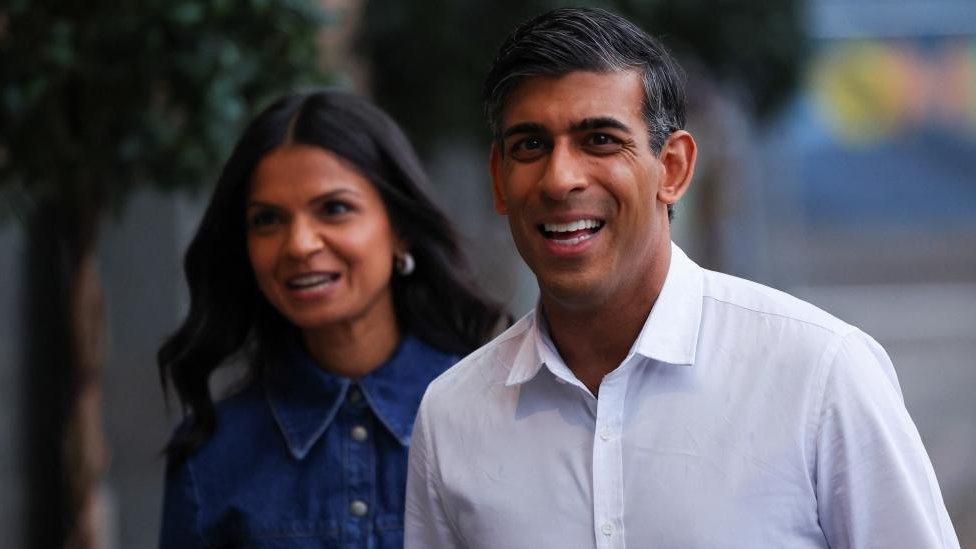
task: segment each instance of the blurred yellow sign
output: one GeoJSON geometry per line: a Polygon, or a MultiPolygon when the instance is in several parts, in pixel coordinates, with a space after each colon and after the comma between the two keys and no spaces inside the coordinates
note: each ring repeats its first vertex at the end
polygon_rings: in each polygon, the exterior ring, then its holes
{"type": "Polygon", "coordinates": [[[887,137],[929,125],[946,126],[976,134],[976,43],[969,40],[948,41],[938,46],[925,45],[909,40],[897,41],[851,41],[827,47],[812,64],[811,84],[817,104],[829,125],[839,139],[851,145],[869,146],[887,137]]]}

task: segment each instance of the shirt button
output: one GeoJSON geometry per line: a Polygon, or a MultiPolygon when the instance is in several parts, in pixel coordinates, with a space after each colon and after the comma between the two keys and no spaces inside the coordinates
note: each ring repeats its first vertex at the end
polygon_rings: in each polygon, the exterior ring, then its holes
{"type": "Polygon", "coordinates": [[[603,429],[600,434],[600,438],[604,441],[609,441],[611,438],[612,434],[610,430],[608,429],[603,429]]]}
{"type": "Polygon", "coordinates": [[[608,536],[608,537],[612,535],[614,530],[613,524],[609,522],[607,522],[602,525],[601,530],[604,535],[608,536]]]}
{"type": "Polygon", "coordinates": [[[350,403],[355,404],[361,400],[362,396],[360,392],[357,388],[354,387],[350,389],[347,397],[350,403]]]}
{"type": "Polygon", "coordinates": [[[358,425],[353,427],[351,431],[351,435],[352,439],[358,442],[364,442],[368,437],[368,432],[366,428],[362,426],[358,425]]]}
{"type": "Polygon", "coordinates": [[[365,516],[368,511],[368,507],[366,503],[360,500],[353,500],[350,505],[349,510],[352,515],[359,517],[365,516]]]}

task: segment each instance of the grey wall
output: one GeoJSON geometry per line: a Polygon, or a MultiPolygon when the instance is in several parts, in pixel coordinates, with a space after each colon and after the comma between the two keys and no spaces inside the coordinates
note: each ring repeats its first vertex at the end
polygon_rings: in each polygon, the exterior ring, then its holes
{"type": "Polygon", "coordinates": [[[158,531],[162,488],[163,459],[158,455],[180,413],[176,405],[166,417],[154,355],[166,334],[174,330],[185,311],[186,299],[181,267],[183,251],[200,214],[201,200],[142,192],[131,198],[123,215],[107,224],[102,233],[100,262],[105,292],[110,351],[104,373],[104,407],[105,429],[111,453],[111,466],[108,482],[110,501],[114,503],[118,547],[152,547],[158,531]]]}

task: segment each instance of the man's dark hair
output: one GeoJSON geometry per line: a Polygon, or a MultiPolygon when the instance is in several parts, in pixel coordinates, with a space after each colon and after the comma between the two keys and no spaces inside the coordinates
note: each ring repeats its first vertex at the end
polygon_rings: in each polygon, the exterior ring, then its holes
{"type": "MultiPolygon", "coordinates": [[[[522,79],[534,76],[557,76],[576,71],[606,72],[636,69],[641,75],[644,88],[643,114],[648,127],[651,147],[655,153],[659,153],[669,135],[685,126],[684,72],[660,42],[626,19],[608,11],[595,8],[560,8],[539,15],[519,26],[505,39],[494,60],[483,87],[484,110],[494,139],[500,142],[502,112],[509,95],[522,79]]],[[[669,205],[669,218],[673,208],[669,205]]]]}

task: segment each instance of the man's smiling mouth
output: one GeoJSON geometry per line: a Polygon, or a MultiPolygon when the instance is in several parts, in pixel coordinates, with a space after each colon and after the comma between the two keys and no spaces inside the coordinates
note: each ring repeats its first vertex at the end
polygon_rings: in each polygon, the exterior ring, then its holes
{"type": "Polygon", "coordinates": [[[538,228],[545,238],[558,245],[571,246],[578,244],[593,237],[596,233],[600,231],[604,225],[604,220],[592,219],[582,219],[564,223],[545,223],[538,226],[538,228]]]}

